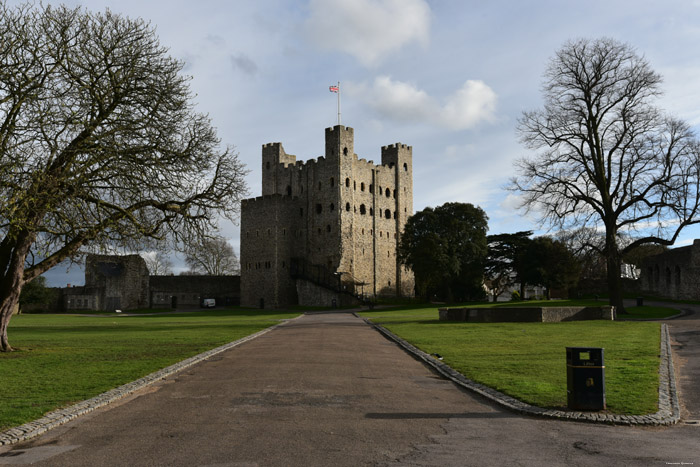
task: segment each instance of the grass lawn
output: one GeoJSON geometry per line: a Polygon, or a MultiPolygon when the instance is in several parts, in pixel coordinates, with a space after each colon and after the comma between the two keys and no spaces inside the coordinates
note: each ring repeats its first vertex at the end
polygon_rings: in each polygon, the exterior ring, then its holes
{"type": "Polygon", "coordinates": [[[618,315],[618,319],[657,319],[664,318],[676,315],[681,312],[677,309],[665,307],[646,306],[636,307],[626,307],[627,314],[623,315],[618,315]]]}
{"type": "Polygon", "coordinates": [[[202,311],[184,314],[133,316],[103,316],[91,317],[43,314],[25,314],[12,317],[8,334],[11,345],[18,350],[10,353],[0,353],[0,372],[2,384],[2,394],[0,408],[0,430],[33,420],[52,410],[89,398],[202,352],[254,333],[286,319],[298,316],[299,312],[285,312],[266,310],[229,309],[202,311]]]}
{"type": "Polygon", "coordinates": [[[443,361],[467,377],[536,406],[552,408],[566,407],[566,362],[565,347],[601,347],[605,349],[606,400],[609,412],[620,414],[644,414],[656,412],[658,399],[658,377],[660,334],[660,324],[653,322],[587,321],[556,323],[467,323],[439,321],[437,307],[429,306],[365,312],[361,314],[410,342],[429,354],[437,353],[443,356],[443,361]]]}

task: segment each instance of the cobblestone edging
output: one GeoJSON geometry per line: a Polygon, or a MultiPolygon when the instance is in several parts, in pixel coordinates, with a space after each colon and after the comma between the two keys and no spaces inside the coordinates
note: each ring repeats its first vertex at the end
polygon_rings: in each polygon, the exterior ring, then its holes
{"type": "Polygon", "coordinates": [[[154,383],[225,351],[263,335],[282,325],[289,320],[285,321],[262,330],[256,333],[218,347],[189,358],[150,374],[146,376],[108,391],[90,399],[78,403],[69,407],[51,412],[36,420],[0,433],[0,446],[12,444],[30,439],[68,422],[82,415],[86,414],[120,399],[154,383]]]}
{"type": "Polygon", "coordinates": [[[662,324],[661,334],[659,380],[659,399],[658,404],[659,410],[654,414],[639,416],[633,416],[562,410],[547,409],[531,405],[506,395],[496,390],[468,379],[444,363],[424,352],[392,333],[382,326],[373,323],[368,319],[362,318],[367,323],[388,338],[396,343],[406,351],[461,387],[478,394],[508,409],[522,414],[563,420],[611,424],[618,425],[671,425],[677,423],[680,418],[680,409],[676,386],[668,328],[667,324],[662,324]]]}

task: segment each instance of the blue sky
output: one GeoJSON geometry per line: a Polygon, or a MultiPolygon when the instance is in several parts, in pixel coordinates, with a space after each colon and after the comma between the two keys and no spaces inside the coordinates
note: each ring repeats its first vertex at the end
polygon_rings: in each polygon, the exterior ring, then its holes
{"type": "MultiPolygon", "coordinates": [[[[689,122],[697,132],[700,124],[700,1],[512,1],[417,0],[201,1],[66,1],[98,12],[108,8],[117,13],[149,20],[172,55],[185,61],[199,111],[209,114],[224,144],[233,145],[250,170],[248,181],[251,197],[261,193],[261,147],[263,143],[282,141],[286,151],[304,160],[322,155],[324,128],[336,124],[336,97],[327,87],[340,81],[342,90],[342,123],[355,128],[355,151],[361,158],[380,160],[380,146],[400,142],[414,146],[414,208],[418,210],[450,201],[468,202],[481,206],[489,217],[490,234],[528,229],[546,234],[546,228],[517,210],[517,196],[502,189],[514,172],[513,161],[529,153],[518,141],[515,128],[520,113],[541,106],[541,77],[550,57],[569,39],[609,37],[632,44],[664,78],[664,95],[657,104],[668,112],[689,122]]],[[[50,285],[82,284],[82,271],[60,267],[48,274],[50,285]]],[[[220,229],[238,251],[239,227],[223,222],[220,229]]],[[[676,246],[687,244],[700,235],[700,228],[691,228],[684,232],[676,246]]],[[[175,258],[175,272],[183,268],[182,260],[175,258]]]]}

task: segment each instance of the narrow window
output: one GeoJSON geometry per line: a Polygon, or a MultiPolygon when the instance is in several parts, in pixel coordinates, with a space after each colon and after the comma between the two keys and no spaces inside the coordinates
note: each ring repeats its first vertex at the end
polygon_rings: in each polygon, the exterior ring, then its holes
{"type": "Polygon", "coordinates": [[[343,155],[346,156],[347,156],[348,152],[348,151],[347,147],[344,147],[343,150],[343,155]]]}
{"type": "Polygon", "coordinates": [[[347,187],[351,186],[350,185],[350,179],[348,178],[346,178],[345,185],[347,187]]]}
{"type": "Polygon", "coordinates": [[[408,170],[407,163],[404,163],[403,165],[404,171],[407,171],[408,170]]]}
{"type": "Polygon", "coordinates": [[[391,192],[389,188],[386,188],[385,193],[385,195],[388,199],[391,196],[391,192]]]}
{"type": "Polygon", "coordinates": [[[349,213],[350,209],[350,205],[349,203],[350,202],[346,203],[346,211],[348,211],[349,213]]]}
{"type": "Polygon", "coordinates": [[[369,212],[370,216],[374,216],[373,208],[370,208],[369,212]]]}
{"type": "Polygon", "coordinates": [[[270,163],[268,162],[266,162],[266,169],[268,169],[269,171],[270,167],[270,163]]]}
{"type": "Polygon", "coordinates": [[[363,215],[366,213],[366,209],[364,204],[361,204],[360,207],[360,214],[363,215]]]}
{"type": "Polygon", "coordinates": [[[288,185],[286,189],[287,195],[291,195],[292,194],[292,190],[291,186],[288,185]]]}
{"type": "Polygon", "coordinates": [[[332,226],[328,225],[327,224],[326,231],[330,233],[331,231],[331,227],[332,226]]]}
{"type": "Polygon", "coordinates": [[[335,207],[333,203],[331,203],[330,206],[330,211],[333,212],[335,207]]]}
{"type": "Polygon", "coordinates": [[[390,210],[386,209],[385,212],[385,218],[387,219],[391,219],[391,214],[390,210]]]}
{"type": "Polygon", "coordinates": [[[300,216],[303,217],[303,208],[300,208],[300,216]]]}
{"type": "Polygon", "coordinates": [[[322,212],[322,205],[319,203],[320,204],[316,204],[316,210],[317,214],[323,213],[322,212]]]}
{"type": "Polygon", "coordinates": [[[361,184],[361,188],[360,188],[363,193],[365,190],[365,185],[363,181],[361,184]]]}
{"type": "Polygon", "coordinates": [[[373,184],[370,184],[369,187],[369,193],[373,193],[373,184]]]}
{"type": "Polygon", "coordinates": [[[330,180],[330,186],[333,187],[334,187],[334,177],[331,177],[330,180]]]}
{"type": "Polygon", "coordinates": [[[322,188],[322,184],[319,180],[318,185],[318,189],[321,190],[322,188]]]}

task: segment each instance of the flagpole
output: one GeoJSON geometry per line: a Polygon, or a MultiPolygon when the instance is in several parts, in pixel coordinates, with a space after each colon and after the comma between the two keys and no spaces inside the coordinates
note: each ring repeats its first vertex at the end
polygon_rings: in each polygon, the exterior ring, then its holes
{"type": "Polygon", "coordinates": [[[341,125],[341,112],[340,97],[341,91],[340,86],[340,82],[338,82],[337,104],[338,116],[338,125],[341,125]]]}

